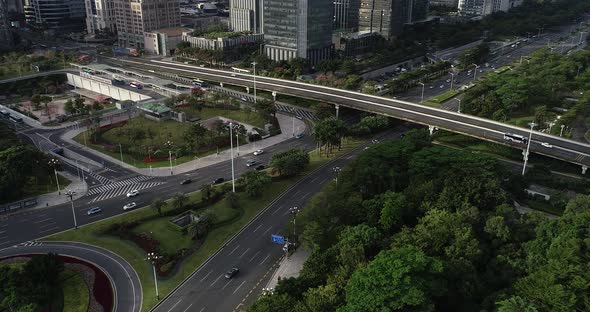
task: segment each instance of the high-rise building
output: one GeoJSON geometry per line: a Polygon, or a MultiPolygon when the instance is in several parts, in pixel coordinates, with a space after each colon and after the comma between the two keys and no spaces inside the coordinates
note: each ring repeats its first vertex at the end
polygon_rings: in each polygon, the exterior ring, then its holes
{"type": "Polygon", "coordinates": [[[312,63],[316,63],[331,56],[332,48],[333,0],[264,0],[263,12],[265,43],[265,54],[271,59],[277,61],[298,58],[309,59],[312,63]]]}
{"type": "Polygon", "coordinates": [[[263,20],[262,9],[262,0],[230,0],[230,20],[231,28],[235,31],[247,31],[255,33],[262,33],[263,20]]]}
{"type": "Polygon", "coordinates": [[[491,14],[496,12],[503,11],[507,11],[512,8],[518,6],[522,4],[523,0],[459,0],[458,4],[459,14],[466,16],[483,16],[491,14]]]}
{"type": "Polygon", "coordinates": [[[442,7],[457,8],[458,6],[458,0],[429,0],[429,6],[432,7],[442,7]]]}
{"type": "Polygon", "coordinates": [[[85,14],[85,7],[84,0],[25,0],[24,5],[25,19],[28,24],[33,24],[44,25],[49,28],[56,28],[62,26],[74,20],[80,20],[84,18],[85,14]]]}
{"type": "Polygon", "coordinates": [[[413,15],[412,11],[414,7],[414,0],[361,0],[359,15],[359,31],[363,32],[378,33],[387,39],[391,38],[398,35],[402,32],[404,24],[411,23],[413,15]]]}
{"type": "Polygon", "coordinates": [[[144,49],[144,32],[160,29],[180,26],[180,4],[178,0],[114,0],[114,7],[116,26],[119,46],[144,49]]]}
{"type": "Polygon", "coordinates": [[[114,2],[106,0],[86,0],[86,18],[87,32],[90,34],[94,34],[98,31],[102,31],[106,30],[112,33],[116,33],[116,26],[114,12],[114,2]]]}
{"type": "Polygon", "coordinates": [[[6,0],[0,0],[0,48],[6,48],[12,46],[13,40],[10,28],[8,17],[8,6],[6,0]]]}
{"type": "Polygon", "coordinates": [[[334,0],[334,29],[340,31],[356,31],[358,28],[360,0],[334,0]]]}

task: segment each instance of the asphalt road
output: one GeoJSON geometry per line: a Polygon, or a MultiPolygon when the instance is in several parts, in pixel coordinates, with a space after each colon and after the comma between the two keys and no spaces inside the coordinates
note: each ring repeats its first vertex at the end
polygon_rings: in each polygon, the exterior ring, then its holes
{"type": "MultiPolygon", "coordinates": [[[[42,243],[28,243],[9,248],[0,249],[0,258],[15,256],[26,254],[37,254],[56,253],[62,255],[80,259],[92,263],[101,269],[110,279],[114,289],[115,295],[114,311],[137,312],[141,311],[142,295],[142,290],[139,278],[134,270],[129,263],[119,256],[109,251],[88,245],[78,243],[62,242],[44,242],[42,243]]],[[[0,224],[0,233],[2,233],[2,227],[0,224]]]]}
{"type": "MultiPolygon", "coordinates": [[[[198,312],[219,311],[234,311],[253,302],[258,296],[272,274],[267,274],[273,265],[283,256],[282,245],[271,242],[271,234],[279,234],[292,219],[289,209],[296,206],[302,209],[311,198],[326,184],[336,178],[332,168],[336,166],[343,167],[350,161],[363,151],[363,146],[358,149],[331,162],[305,177],[269,206],[216,254],[212,257],[159,305],[153,310],[159,312],[179,312],[194,311],[198,312]],[[231,267],[236,267],[240,270],[237,276],[231,279],[226,279],[224,275],[231,267]]],[[[390,132],[385,136],[389,139],[399,137],[403,130],[401,126],[396,130],[390,132]]]]}

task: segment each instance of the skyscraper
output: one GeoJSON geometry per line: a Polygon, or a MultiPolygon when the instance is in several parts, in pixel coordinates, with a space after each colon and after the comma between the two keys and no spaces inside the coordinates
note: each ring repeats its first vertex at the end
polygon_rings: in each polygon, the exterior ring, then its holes
{"type": "Polygon", "coordinates": [[[308,59],[313,63],[329,58],[332,51],[333,0],[264,0],[263,14],[264,18],[265,52],[268,57],[275,61],[302,58],[308,59]]]}
{"type": "Polygon", "coordinates": [[[94,34],[100,30],[107,30],[113,33],[117,32],[116,31],[116,26],[114,12],[114,2],[105,0],[85,0],[86,4],[86,20],[87,30],[89,34],[94,34]]]}
{"type": "Polygon", "coordinates": [[[262,0],[231,0],[230,5],[230,18],[231,28],[235,31],[249,31],[255,33],[262,33],[262,0]]]}
{"type": "Polygon", "coordinates": [[[180,5],[178,0],[114,0],[114,8],[118,40],[119,45],[123,47],[130,47],[144,49],[144,32],[146,32],[158,29],[175,27],[180,26],[180,5]]]}
{"type": "Polygon", "coordinates": [[[24,5],[26,23],[44,25],[50,28],[56,28],[61,26],[74,20],[82,20],[85,15],[85,7],[84,0],[25,0],[24,5]]]}
{"type": "Polygon", "coordinates": [[[11,47],[13,42],[12,34],[11,34],[9,21],[8,20],[8,6],[6,0],[0,0],[0,48],[4,48],[11,47]]]}
{"type": "Polygon", "coordinates": [[[410,23],[416,18],[426,15],[425,8],[416,14],[413,13],[414,8],[422,7],[423,0],[361,0],[359,15],[359,31],[365,32],[378,33],[387,39],[391,38],[398,35],[402,32],[404,24],[410,23]],[[421,1],[418,3],[415,1],[421,1]]]}
{"type": "Polygon", "coordinates": [[[360,0],[334,0],[334,29],[344,31],[354,31],[358,29],[359,13],[360,4],[360,0]]]}

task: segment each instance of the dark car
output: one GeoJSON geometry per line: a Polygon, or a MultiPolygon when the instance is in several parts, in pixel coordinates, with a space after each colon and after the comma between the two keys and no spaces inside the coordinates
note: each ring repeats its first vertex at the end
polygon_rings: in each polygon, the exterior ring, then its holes
{"type": "Polygon", "coordinates": [[[234,267],[235,268],[230,269],[225,275],[225,277],[226,279],[230,279],[234,277],[239,271],[239,269],[234,267]]]}
{"type": "Polygon", "coordinates": [[[225,181],[224,178],[218,178],[214,180],[212,184],[219,184],[225,181]]]}
{"type": "Polygon", "coordinates": [[[87,215],[91,215],[96,214],[102,212],[102,209],[98,207],[93,207],[95,208],[92,208],[87,211],[87,215]]]}
{"type": "Polygon", "coordinates": [[[265,166],[264,165],[260,165],[256,167],[255,168],[256,171],[260,171],[265,169],[265,166]]]}
{"type": "Polygon", "coordinates": [[[193,181],[190,179],[184,179],[186,180],[181,181],[181,182],[180,184],[182,185],[189,184],[193,181]]]}

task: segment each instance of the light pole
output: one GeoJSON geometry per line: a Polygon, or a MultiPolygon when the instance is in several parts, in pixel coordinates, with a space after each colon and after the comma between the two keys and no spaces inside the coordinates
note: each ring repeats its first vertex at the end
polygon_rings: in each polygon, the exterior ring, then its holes
{"type": "Polygon", "coordinates": [[[337,166],[332,168],[333,172],[337,173],[336,174],[335,180],[336,184],[336,188],[338,188],[338,179],[339,173],[340,173],[342,169],[339,167],[337,166]]]}
{"type": "Polygon", "coordinates": [[[533,122],[531,122],[530,125],[531,126],[530,131],[529,137],[526,150],[524,154],[524,162],[523,166],[522,175],[524,176],[526,169],[526,165],[527,165],[530,147],[533,129],[536,124],[533,122]]]}
{"type": "Polygon", "coordinates": [[[474,71],[474,77],[473,81],[477,80],[476,79],[477,70],[479,67],[479,66],[475,64],[471,64],[475,66],[474,71]]]}
{"type": "Polygon", "coordinates": [[[145,260],[149,261],[152,263],[153,271],[155,285],[156,297],[158,301],[159,299],[159,295],[157,279],[156,270],[156,264],[159,259],[162,258],[162,257],[153,252],[151,252],[147,254],[147,258],[145,260]]]}
{"type": "Polygon", "coordinates": [[[450,87],[450,91],[454,90],[453,89],[454,77],[455,74],[454,73],[450,73],[451,77],[450,87]]]}
{"type": "Polygon", "coordinates": [[[457,113],[461,113],[461,101],[463,100],[456,98],[454,99],[459,102],[457,103],[459,104],[458,107],[457,113]]]}
{"type": "Polygon", "coordinates": [[[73,217],[75,229],[78,229],[77,221],[74,207],[73,198],[73,197],[75,194],[76,193],[71,190],[66,190],[68,191],[64,194],[67,195],[69,197],[71,204],[71,206],[73,217]]]}
{"type": "Polygon", "coordinates": [[[299,212],[299,208],[296,206],[289,208],[289,212],[293,215],[293,239],[297,238],[296,237],[296,216],[299,212]]]}
{"type": "Polygon", "coordinates": [[[425,84],[421,82],[418,82],[418,85],[419,83],[422,87],[421,94],[421,102],[419,103],[423,103],[424,97],[425,84]]]}
{"type": "Polygon", "coordinates": [[[120,148],[120,154],[121,162],[123,162],[123,160],[122,147],[121,143],[118,144],[120,148]]]}
{"type": "Polygon", "coordinates": [[[236,128],[236,139],[237,151],[237,155],[238,157],[240,153],[239,146],[239,134],[236,128]]]}
{"type": "Polygon", "coordinates": [[[565,126],[563,123],[560,127],[561,127],[560,133],[560,137],[562,137],[565,126]]]}
{"type": "Polygon", "coordinates": [[[580,36],[578,45],[580,45],[582,42],[583,34],[587,33],[583,31],[581,33],[580,31],[580,36]]]}
{"type": "Polygon", "coordinates": [[[171,156],[172,154],[171,147],[172,149],[173,142],[169,141],[167,141],[166,144],[168,146],[169,150],[169,163],[170,171],[171,175],[173,175],[172,162],[171,156]]]}
{"type": "Polygon", "coordinates": [[[295,114],[293,114],[292,117],[292,135],[294,138],[295,134],[295,114]]]}
{"type": "Polygon", "coordinates": [[[233,145],[233,123],[230,122],[229,126],[230,130],[230,149],[231,159],[232,179],[232,192],[235,193],[235,181],[234,164],[233,145]]]}
{"type": "Polygon", "coordinates": [[[50,166],[52,166],[54,171],[56,182],[56,183],[58,190],[58,195],[61,195],[61,193],[58,176],[57,173],[56,167],[59,163],[59,161],[57,159],[53,158],[48,162],[50,166]]]}
{"type": "Polygon", "coordinates": [[[253,66],[253,76],[254,94],[254,102],[256,105],[257,101],[257,98],[256,93],[257,95],[256,84],[256,68],[257,62],[253,62],[251,63],[253,66]]]}

